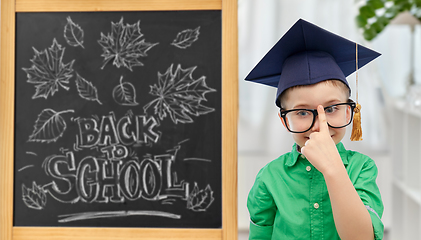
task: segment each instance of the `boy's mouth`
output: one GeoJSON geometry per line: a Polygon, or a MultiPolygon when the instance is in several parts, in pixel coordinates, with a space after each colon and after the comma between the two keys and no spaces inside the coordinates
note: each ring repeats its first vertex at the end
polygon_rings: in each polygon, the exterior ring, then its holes
{"type": "MultiPolygon", "coordinates": [[[[303,137],[306,139],[304,140],[309,140],[311,138],[307,137],[303,137]]],[[[331,139],[333,136],[335,135],[331,135],[331,139]]]]}

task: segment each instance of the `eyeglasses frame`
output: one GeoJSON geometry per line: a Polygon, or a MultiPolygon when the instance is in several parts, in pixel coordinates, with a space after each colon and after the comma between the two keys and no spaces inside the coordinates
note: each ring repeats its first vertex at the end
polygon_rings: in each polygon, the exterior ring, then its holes
{"type": "MultiPolygon", "coordinates": [[[[287,130],[293,133],[303,133],[309,131],[314,125],[316,118],[318,115],[317,109],[297,109],[285,110],[281,108],[280,111],[280,115],[283,120],[284,120],[287,130]],[[287,123],[286,114],[293,111],[298,111],[296,110],[301,110],[308,111],[313,113],[313,120],[311,125],[307,130],[303,131],[294,131],[290,130],[287,123]]],[[[349,123],[346,124],[346,125],[339,127],[334,127],[327,123],[329,127],[334,128],[342,128],[347,126],[352,122],[354,110],[356,106],[356,103],[350,99],[349,99],[347,103],[343,103],[335,104],[325,107],[324,110],[325,110],[334,106],[343,105],[349,105],[351,108],[351,117],[349,123]]]]}

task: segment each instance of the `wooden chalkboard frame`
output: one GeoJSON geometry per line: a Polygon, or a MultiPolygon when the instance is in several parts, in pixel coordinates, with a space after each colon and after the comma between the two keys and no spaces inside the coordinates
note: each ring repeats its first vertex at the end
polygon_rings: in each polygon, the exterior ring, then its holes
{"type": "Polygon", "coordinates": [[[238,61],[237,38],[237,0],[231,0],[94,0],[90,1],[80,0],[1,0],[1,53],[0,64],[1,68],[0,79],[0,240],[23,239],[140,239],[221,239],[227,240],[237,239],[237,127],[238,105],[238,61]],[[222,147],[222,229],[173,229],[139,228],[108,228],[14,227],[13,223],[14,145],[15,77],[15,21],[17,12],[107,11],[141,11],[144,10],[159,10],[163,11],[180,10],[222,10],[222,147]]]}

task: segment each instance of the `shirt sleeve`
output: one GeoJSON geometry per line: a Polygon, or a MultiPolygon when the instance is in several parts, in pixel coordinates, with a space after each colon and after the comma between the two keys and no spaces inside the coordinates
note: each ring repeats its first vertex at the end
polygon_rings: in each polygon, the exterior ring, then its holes
{"type": "Polygon", "coordinates": [[[262,178],[263,171],[261,170],[257,176],[256,180],[248,196],[247,206],[249,211],[250,217],[250,228],[249,239],[258,240],[271,239],[272,235],[274,219],[276,214],[276,206],[274,202],[273,198],[262,178]]]}
{"type": "Polygon", "coordinates": [[[377,168],[373,160],[369,159],[363,166],[355,183],[354,182],[354,186],[362,201],[370,215],[376,240],[380,240],[383,239],[384,230],[384,226],[381,220],[382,214],[384,209],[381,197],[380,192],[376,183],[376,180],[378,172],[377,168]]]}

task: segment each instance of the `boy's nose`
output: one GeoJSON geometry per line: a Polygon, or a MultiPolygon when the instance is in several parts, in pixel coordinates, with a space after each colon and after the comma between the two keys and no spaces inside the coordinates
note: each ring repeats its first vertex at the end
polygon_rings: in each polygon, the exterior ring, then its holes
{"type": "Polygon", "coordinates": [[[318,116],[317,116],[313,125],[312,130],[314,132],[319,132],[320,128],[318,116]]]}

